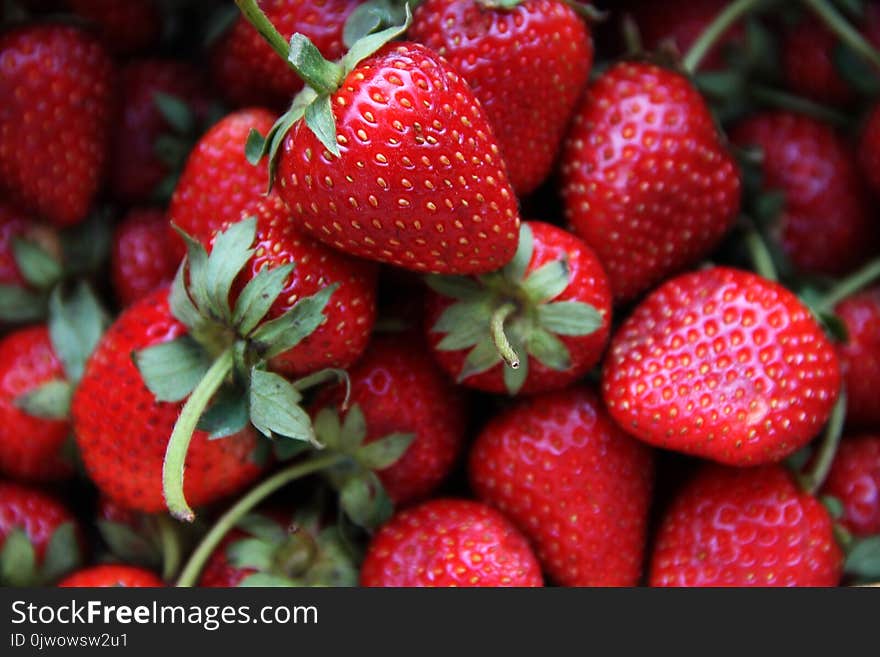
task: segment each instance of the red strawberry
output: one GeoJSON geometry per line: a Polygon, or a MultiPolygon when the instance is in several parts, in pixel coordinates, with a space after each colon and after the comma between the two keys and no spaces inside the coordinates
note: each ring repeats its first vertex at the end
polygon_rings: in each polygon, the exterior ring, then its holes
{"type": "Polygon", "coordinates": [[[198,585],[204,587],[265,586],[353,586],[357,584],[357,571],[336,527],[322,525],[313,514],[300,513],[289,523],[281,513],[249,514],[239,524],[237,528],[229,532],[208,559],[198,585]]]}
{"type": "Polygon", "coordinates": [[[518,249],[512,261],[498,272],[481,276],[477,279],[431,277],[428,284],[435,290],[428,293],[426,326],[435,357],[446,371],[465,385],[490,392],[531,393],[561,388],[580,378],[599,361],[607,342],[611,318],[611,293],[605,273],[592,250],[571,233],[542,222],[530,221],[522,224],[518,249]],[[500,339],[491,328],[494,319],[503,319],[502,330],[517,356],[520,365],[515,369],[502,362],[502,352],[495,345],[500,339]]]}
{"type": "Polygon", "coordinates": [[[38,25],[11,30],[0,36],[0,95],[4,100],[0,110],[0,184],[13,199],[59,226],[74,224],[84,219],[98,190],[103,171],[113,110],[114,74],[111,61],[96,40],[77,28],[59,25],[38,25]]]}
{"type": "Polygon", "coordinates": [[[50,582],[78,565],[83,546],[81,529],[77,521],[64,506],[55,499],[37,489],[7,482],[0,482],[0,554],[3,560],[11,559],[10,565],[0,563],[3,567],[0,586],[33,586],[50,582]]]}
{"type": "Polygon", "coordinates": [[[160,186],[168,176],[176,173],[172,164],[178,159],[182,160],[191,145],[184,141],[195,131],[197,123],[206,117],[210,97],[197,68],[183,61],[166,59],[143,59],[128,63],[120,72],[120,89],[122,104],[118,121],[114,123],[112,162],[109,184],[115,197],[127,203],[147,202],[161,193],[160,186]],[[163,105],[162,95],[172,97],[177,103],[170,107],[163,105]]]}
{"type": "Polygon", "coordinates": [[[113,564],[102,564],[83,569],[75,572],[63,579],[57,586],[62,587],[164,587],[165,583],[154,573],[146,569],[129,565],[113,564]]]}
{"type": "MultiPolygon", "coordinates": [[[[364,356],[349,372],[351,390],[349,404],[358,406],[365,422],[366,436],[363,443],[368,444],[393,433],[414,433],[415,438],[402,457],[390,466],[377,473],[391,499],[398,504],[405,504],[428,495],[447,477],[463,445],[467,418],[464,396],[440,372],[414,333],[401,336],[385,336],[374,339],[364,356]]],[[[317,402],[318,409],[342,402],[342,390],[333,395],[323,395],[317,402]]]]}
{"type": "Polygon", "coordinates": [[[525,539],[501,514],[482,504],[465,500],[437,499],[399,513],[375,535],[369,546],[361,571],[361,585],[371,587],[416,587],[455,586],[478,587],[523,586],[535,587],[543,584],[539,566],[525,539]]]}
{"type": "Polygon", "coordinates": [[[55,352],[46,326],[42,325],[19,330],[5,336],[0,342],[0,472],[12,478],[36,481],[51,481],[69,477],[73,472],[70,455],[64,453],[70,430],[69,422],[64,419],[48,419],[31,415],[18,405],[21,398],[49,381],[64,381],[66,377],[62,364],[55,352]]]}
{"type": "Polygon", "coordinates": [[[858,149],[858,155],[861,173],[876,196],[880,196],[880,105],[876,105],[871,111],[863,127],[858,149]]]}
{"type": "Polygon", "coordinates": [[[843,321],[847,335],[847,341],[837,345],[837,352],[840,359],[842,375],[847,393],[847,422],[853,426],[880,428],[880,407],[877,402],[877,392],[880,388],[880,286],[852,296],[837,305],[833,311],[843,321]]]}
{"type": "Polygon", "coordinates": [[[731,135],[734,142],[742,146],[758,146],[763,152],[762,166],[765,189],[780,191],[784,196],[784,204],[778,224],[782,247],[797,268],[805,272],[837,275],[857,267],[875,252],[877,244],[877,231],[866,190],[859,176],[854,156],[830,126],[808,117],[784,112],[769,112],[757,115],[736,126],[731,135]]]}
{"type": "MultiPolygon", "coordinates": [[[[275,117],[266,109],[245,109],[228,115],[212,127],[199,141],[190,154],[171,201],[169,216],[174,223],[194,238],[206,243],[222,225],[239,220],[243,211],[250,209],[264,197],[268,181],[266,166],[253,167],[248,164],[244,150],[249,131],[254,130],[265,133],[271,128],[275,117]]],[[[178,260],[184,256],[185,249],[178,235],[172,232],[174,251],[178,260]]]]}
{"type": "Polygon", "coordinates": [[[463,274],[493,271],[511,259],[516,248],[519,220],[515,199],[486,117],[464,80],[441,58],[420,44],[398,43],[387,45],[351,67],[333,69],[342,83],[330,82],[329,105],[314,101],[322,123],[336,126],[334,139],[326,135],[324,142],[300,119],[286,134],[280,130],[270,141],[282,140],[275,186],[293,212],[299,228],[331,246],[354,255],[417,271],[463,274]]]}
{"type": "Polygon", "coordinates": [[[477,438],[470,455],[470,479],[477,495],[509,517],[533,543],[544,570],[559,584],[567,586],[636,586],[641,574],[653,474],[651,450],[623,433],[611,420],[592,391],[578,387],[525,400],[492,419],[477,438]]]}
{"type": "Polygon", "coordinates": [[[111,255],[111,273],[116,297],[123,306],[129,305],[156,289],[171,282],[179,261],[174,256],[169,239],[167,218],[162,210],[146,208],[135,208],[127,213],[115,229],[111,255]]]}
{"type": "Polygon", "coordinates": [[[521,195],[530,193],[549,175],[567,125],[587,80],[593,59],[593,48],[589,28],[572,7],[560,0],[528,0],[518,3],[493,4],[477,0],[428,0],[418,6],[408,36],[445,57],[464,78],[482,105],[495,135],[513,187],[521,195]]]}
{"type": "Polygon", "coordinates": [[[129,54],[142,50],[158,41],[162,27],[161,15],[156,0],[66,0],[74,14],[94,24],[98,34],[107,47],[116,54],[129,54]]]}
{"type": "Polygon", "coordinates": [[[822,489],[822,494],[836,497],[843,504],[843,514],[839,521],[853,536],[862,537],[880,534],[880,435],[865,435],[845,439],[840,443],[827,478],[822,489]]]}
{"type": "Polygon", "coordinates": [[[813,497],[797,488],[790,474],[780,466],[739,469],[708,464],[680,491],[663,516],[655,542],[651,563],[650,585],[655,586],[836,586],[840,580],[843,558],[833,536],[832,521],[826,509],[813,497]]]}
{"type": "MultiPolygon", "coordinates": [[[[114,501],[130,508],[148,512],[162,511],[167,507],[162,492],[162,466],[168,440],[181,409],[182,403],[158,402],[145,385],[131,357],[133,352],[178,338],[186,329],[171,313],[168,306],[168,288],[162,288],[141,299],[124,311],[103,337],[87,366],[73,399],[72,412],[74,430],[87,472],[100,491],[114,501]]],[[[240,490],[259,475],[261,469],[252,458],[257,439],[249,428],[220,440],[209,440],[208,433],[195,431],[186,458],[186,496],[194,505],[206,504],[240,490]]]]}
{"type": "Polygon", "coordinates": [[[841,380],[839,364],[833,348],[808,309],[788,289],[748,272],[716,266],[669,280],[647,297],[613,336],[610,353],[603,371],[603,394],[610,413],[625,431],[651,444],[733,465],[755,465],[779,461],[809,442],[827,421],[839,392],[841,380]]]}
{"type": "Polygon", "coordinates": [[[577,233],[595,250],[608,274],[615,300],[631,299],[674,272],[692,264],[712,250],[732,224],[739,210],[740,181],[737,166],[722,144],[706,104],[692,84],[681,74],[646,63],[619,63],[608,70],[591,85],[570,132],[562,159],[563,193],[568,218],[577,233]]]}
{"type": "MultiPolygon", "coordinates": [[[[274,54],[269,46],[244,17],[239,16],[228,31],[213,46],[211,56],[211,71],[216,85],[230,102],[239,106],[257,103],[280,108],[286,107],[292,98],[303,86],[302,81],[284,62],[274,54]]],[[[342,56],[345,50],[342,37],[344,22],[362,0],[259,0],[259,5],[287,42],[296,33],[301,33],[310,39],[327,59],[334,60],[342,56]]]]}

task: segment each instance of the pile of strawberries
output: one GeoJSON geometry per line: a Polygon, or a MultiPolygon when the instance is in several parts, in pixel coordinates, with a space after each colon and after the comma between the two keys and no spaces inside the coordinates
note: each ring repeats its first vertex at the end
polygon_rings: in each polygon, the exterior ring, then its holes
{"type": "Polygon", "coordinates": [[[3,585],[116,586],[835,586],[880,582],[880,103],[880,1],[862,0],[609,1],[591,7],[574,0],[191,0],[21,0],[5,4],[0,44],[0,576],[3,585]]]}

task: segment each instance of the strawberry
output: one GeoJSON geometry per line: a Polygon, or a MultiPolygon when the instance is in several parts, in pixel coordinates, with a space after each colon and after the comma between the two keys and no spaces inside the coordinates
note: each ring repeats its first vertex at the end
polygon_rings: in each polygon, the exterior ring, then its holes
{"type": "Polygon", "coordinates": [[[114,124],[113,145],[109,183],[112,192],[116,198],[130,204],[153,200],[172,188],[172,183],[192,145],[189,141],[199,124],[206,119],[210,96],[197,68],[183,61],[167,59],[152,58],[132,61],[120,70],[121,107],[119,120],[114,124]]]}
{"type": "Polygon", "coordinates": [[[484,505],[471,501],[451,499],[437,499],[398,513],[374,537],[370,543],[361,571],[361,585],[371,587],[422,587],[445,586],[486,587],[511,586],[543,586],[539,566],[525,538],[499,513],[484,505]]]}
{"type": "MultiPolygon", "coordinates": [[[[361,426],[363,444],[368,445],[383,437],[396,433],[413,433],[415,438],[402,457],[391,466],[378,471],[378,476],[392,501],[398,504],[406,504],[429,495],[447,477],[463,446],[467,420],[465,399],[461,392],[448,382],[414,333],[404,337],[390,336],[377,337],[371,343],[365,355],[349,372],[350,385],[349,408],[345,421],[346,427],[361,426]]],[[[321,394],[316,403],[316,414],[321,409],[340,405],[343,400],[343,390],[321,394]]]]}
{"type": "Polygon", "coordinates": [[[313,513],[297,513],[292,522],[285,521],[283,514],[275,513],[253,513],[245,516],[223,540],[208,559],[198,585],[203,587],[268,586],[355,586],[357,582],[357,571],[336,527],[323,525],[313,513]]]}
{"type": "Polygon", "coordinates": [[[101,182],[113,109],[114,75],[112,63],[98,42],[86,33],[74,27],[44,24],[17,28],[0,35],[0,58],[3,74],[0,78],[0,95],[4,100],[0,112],[0,184],[12,199],[58,226],[74,224],[84,220],[101,182]]]}
{"type": "MultiPolygon", "coordinates": [[[[212,47],[210,65],[215,84],[223,93],[229,102],[241,106],[257,103],[279,108],[288,105],[290,100],[303,86],[302,81],[283,61],[274,56],[270,47],[244,17],[240,16],[212,47]]],[[[346,19],[362,0],[259,0],[259,5],[287,42],[297,32],[309,38],[327,59],[334,60],[344,55],[343,29],[346,19]]]]}
{"type": "Polygon", "coordinates": [[[880,196],[880,105],[876,105],[870,112],[863,126],[858,148],[858,155],[860,170],[875,196],[880,196]]]}
{"type": "MultiPolygon", "coordinates": [[[[148,295],[127,308],[105,334],[86,366],[84,375],[73,397],[72,410],[74,433],[88,474],[100,491],[115,502],[136,510],[156,512],[167,508],[162,492],[162,466],[168,440],[182,407],[182,403],[158,402],[143,382],[131,356],[132,352],[172,340],[183,334],[187,328],[171,314],[168,303],[168,288],[162,288],[148,295]]],[[[261,470],[252,457],[256,444],[256,436],[247,428],[220,440],[210,440],[208,432],[196,431],[188,450],[186,461],[186,495],[195,505],[206,504],[238,491],[256,478],[261,470]]]]}
{"type": "Polygon", "coordinates": [[[115,228],[111,256],[111,275],[116,296],[122,306],[127,306],[160,287],[168,285],[172,281],[178,263],[170,246],[167,218],[162,210],[149,208],[136,208],[129,211],[115,228]]]}
{"type": "Polygon", "coordinates": [[[593,251],[571,233],[543,222],[529,221],[522,224],[517,252],[512,260],[500,271],[474,278],[430,277],[427,282],[434,290],[428,293],[426,327],[434,355],[445,371],[465,385],[490,392],[531,393],[561,388],[580,378],[599,361],[607,341],[611,319],[611,293],[605,273],[593,251]]]}
{"type": "Polygon", "coordinates": [[[154,573],[146,569],[129,565],[115,564],[101,564],[76,571],[58,583],[58,587],[87,587],[91,588],[100,587],[162,587],[166,584],[154,573]]]}
{"type": "Polygon", "coordinates": [[[249,139],[249,160],[257,163],[262,155],[270,154],[270,173],[278,191],[292,211],[299,229],[346,253],[417,271],[466,274],[493,271],[511,259],[516,248],[519,220],[515,199],[486,116],[464,80],[443,59],[419,43],[386,43],[406,30],[408,22],[361,38],[338,64],[323,59],[318,49],[300,34],[287,45],[252,0],[241,0],[239,4],[273,46],[309,84],[264,139],[249,139]]]}
{"type": "Polygon", "coordinates": [[[427,46],[448,60],[464,78],[482,105],[494,133],[512,185],[520,196],[533,191],[549,174],[571,115],[587,81],[593,58],[593,48],[589,28],[572,7],[560,0],[529,0],[499,4],[482,0],[426,0],[415,12],[408,37],[427,46]],[[547,88],[543,94],[533,86],[537,80],[546,80],[547,88]]]}
{"type": "MultiPolygon", "coordinates": [[[[227,223],[239,220],[243,212],[251,208],[263,198],[268,181],[265,167],[249,167],[243,150],[250,130],[269,131],[275,117],[266,109],[252,108],[237,111],[226,116],[205,133],[190,153],[171,200],[169,211],[170,220],[193,237],[204,242],[210,239],[217,230],[227,223]]],[[[185,252],[182,240],[172,231],[175,257],[180,260],[185,252]]]]}
{"type": "Polygon", "coordinates": [[[877,403],[877,392],[880,387],[880,286],[856,294],[839,303],[834,309],[835,313],[842,321],[846,330],[847,339],[844,343],[836,345],[847,395],[847,422],[852,426],[880,428],[880,410],[877,403]]]}
{"type": "Polygon", "coordinates": [[[156,43],[161,35],[162,21],[157,0],[66,0],[72,12],[79,17],[92,23],[103,43],[115,54],[126,55],[142,50],[156,43]]]}
{"type": "Polygon", "coordinates": [[[609,276],[615,301],[632,299],[672,273],[692,264],[711,251],[731,226],[739,210],[740,179],[735,162],[723,146],[705,102],[690,82],[680,74],[651,64],[625,62],[614,65],[593,82],[575,118],[562,158],[563,195],[567,217],[576,232],[595,250],[609,276]]]}
{"type": "Polygon", "coordinates": [[[866,537],[880,533],[880,435],[863,435],[846,438],[840,443],[821,493],[836,498],[843,505],[843,516],[838,520],[853,536],[866,537]]]}
{"type": "Polygon", "coordinates": [[[652,451],[623,432],[611,420],[594,394],[586,388],[579,387],[526,399],[493,418],[481,432],[470,453],[470,479],[478,498],[502,511],[529,538],[546,573],[559,584],[566,586],[635,586],[641,573],[653,476],[652,451]]]}
{"type": "Polygon", "coordinates": [[[780,461],[813,439],[828,419],[842,384],[839,365],[833,347],[808,309],[788,289],[751,273],[717,266],[670,279],[646,298],[614,334],[603,372],[602,391],[610,414],[627,432],[651,444],[733,465],[755,465],[780,461]]]}
{"type": "Polygon", "coordinates": [[[78,522],[63,505],[54,498],[34,488],[0,481],[0,567],[0,583],[4,586],[32,586],[50,583],[78,565],[83,551],[82,532],[78,522]]]}
{"type": "Polygon", "coordinates": [[[808,117],[786,112],[766,112],[754,116],[736,126],[731,134],[732,141],[743,147],[759,147],[762,152],[762,167],[765,189],[779,191],[784,199],[777,226],[783,250],[795,266],[803,272],[836,275],[844,273],[861,264],[876,251],[878,234],[866,190],[859,176],[854,156],[844,142],[829,125],[808,117]]]}
{"type": "Polygon", "coordinates": [[[33,221],[27,215],[8,203],[0,201],[0,285],[22,286],[26,284],[15,257],[13,246],[15,240],[25,237],[33,221]]]}
{"type": "Polygon", "coordinates": [[[706,464],[678,493],[662,517],[651,559],[650,585],[655,586],[834,586],[838,584],[842,569],[842,553],[833,536],[832,521],[827,511],[814,497],[798,489],[789,473],[779,466],[740,469],[706,464]]]}

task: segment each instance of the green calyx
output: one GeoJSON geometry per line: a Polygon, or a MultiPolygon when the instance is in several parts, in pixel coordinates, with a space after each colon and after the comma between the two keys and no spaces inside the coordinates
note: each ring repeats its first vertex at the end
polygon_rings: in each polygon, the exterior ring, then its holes
{"type": "Polygon", "coordinates": [[[550,262],[527,274],[534,250],[533,234],[525,222],[521,227],[518,249],[513,259],[503,269],[477,277],[427,276],[427,283],[436,293],[456,300],[441,315],[432,328],[433,332],[446,334],[436,347],[444,351],[469,350],[458,378],[459,382],[502,364],[505,384],[510,395],[517,394],[527,379],[529,356],[551,369],[562,371],[571,367],[570,352],[558,336],[586,336],[599,329],[604,321],[601,313],[591,305],[576,301],[553,301],[570,285],[570,273],[566,259],[550,262]]]}
{"type": "Polygon", "coordinates": [[[284,58],[307,86],[293,101],[289,110],[279,118],[265,138],[255,130],[250,133],[246,147],[247,159],[255,165],[268,155],[270,172],[269,183],[270,189],[277,166],[277,155],[282,142],[291,128],[302,119],[319,140],[329,154],[336,157],[340,156],[335,123],[330,99],[346,77],[363,60],[406,31],[411,23],[410,4],[403,4],[403,21],[377,31],[394,14],[390,8],[386,13],[379,8],[360,13],[357,22],[352,22],[346,38],[355,38],[348,52],[337,62],[327,61],[307,37],[299,33],[293,34],[288,45],[257,5],[256,0],[235,0],[241,12],[280,56],[284,58]]]}
{"type": "Polygon", "coordinates": [[[40,586],[51,584],[80,565],[82,557],[73,522],[64,522],[53,531],[45,551],[42,563],[38,563],[36,550],[24,531],[16,526],[7,535],[0,553],[0,585],[13,587],[40,586]]]}
{"type": "Polygon", "coordinates": [[[234,224],[216,236],[210,256],[199,242],[180,231],[187,244],[187,253],[168,295],[172,314],[187,327],[189,333],[174,340],[141,350],[132,356],[147,386],[159,401],[171,402],[186,401],[168,443],[163,470],[163,489],[169,509],[177,519],[192,520],[194,516],[183,495],[183,464],[193,432],[198,428],[209,431],[213,439],[238,433],[250,422],[262,435],[317,443],[309,418],[300,405],[304,388],[340,376],[335,370],[326,370],[295,383],[267,370],[269,360],[295,347],[325,321],[324,310],[337,285],[331,285],[313,295],[301,298],[287,313],[268,321],[265,317],[284,288],[294,264],[262,270],[245,285],[233,304],[229,302],[233,283],[253,255],[257,221],[252,217],[234,224]]]}
{"type": "Polygon", "coordinates": [[[283,527],[276,520],[257,513],[248,514],[239,521],[237,528],[247,533],[248,537],[233,542],[226,548],[226,556],[233,567],[255,571],[241,580],[237,585],[243,587],[265,586],[282,587],[315,586],[353,586],[357,585],[358,571],[343,543],[336,527],[322,527],[317,514],[307,511],[296,515],[289,527],[283,527]]]}

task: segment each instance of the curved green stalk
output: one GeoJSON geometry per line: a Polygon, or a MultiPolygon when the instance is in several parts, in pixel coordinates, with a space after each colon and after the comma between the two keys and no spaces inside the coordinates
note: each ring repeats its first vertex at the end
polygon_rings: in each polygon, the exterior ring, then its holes
{"type": "Polygon", "coordinates": [[[168,516],[160,515],[157,519],[158,532],[161,545],[162,569],[162,577],[166,582],[172,580],[180,565],[180,560],[181,556],[179,539],[172,520],[168,516]]]}
{"type": "Polygon", "coordinates": [[[725,32],[734,24],[761,4],[765,0],[736,0],[719,13],[712,22],[694,43],[682,60],[682,66],[689,73],[694,74],[704,58],[725,32]]]}
{"type": "Polygon", "coordinates": [[[774,264],[772,256],[763,238],[755,226],[749,220],[745,227],[745,241],[753,266],[759,275],[771,281],[778,281],[778,273],[774,264]]]}
{"type": "Polygon", "coordinates": [[[860,291],[880,278],[880,259],[875,259],[851,275],[836,284],[815,306],[819,311],[832,312],[836,305],[848,297],[860,291]]]}
{"type": "Polygon", "coordinates": [[[748,90],[751,97],[757,101],[772,107],[791,111],[842,127],[850,126],[852,119],[840,112],[810,100],[786,92],[761,85],[751,85],[748,90]]]}
{"type": "Polygon", "coordinates": [[[508,339],[504,329],[505,322],[512,313],[516,310],[516,306],[512,303],[508,303],[499,307],[493,314],[490,320],[490,332],[492,340],[499,354],[508,366],[516,370],[520,365],[520,361],[519,356],[512,347],[508,339]]]}
{"type": "Polygon", "coordinates": [[[802,479],[805,489],[811,494],[815,495],[824,483],[833,462],[842,434],[846,411],[846,391],[842,389],[833,410],[819,450],[810,471],[802,479]]]}
{"type": "Polygon", "coordinates": [[[269,19],[259,7],[256,0],[235,0],[236,4],[243,15],[257,30],[263,38],[267,41],[274,51],[287,61],[289,56],[289,46],[287,42],[284,38],[276,29],[269,19]]]}
{"type": "Polygon", "coordinates": [[[841,41],[852,50],[862,56],[880,69],[880,54],[846,19],[828,0],[802,0],[841,41]]]}

